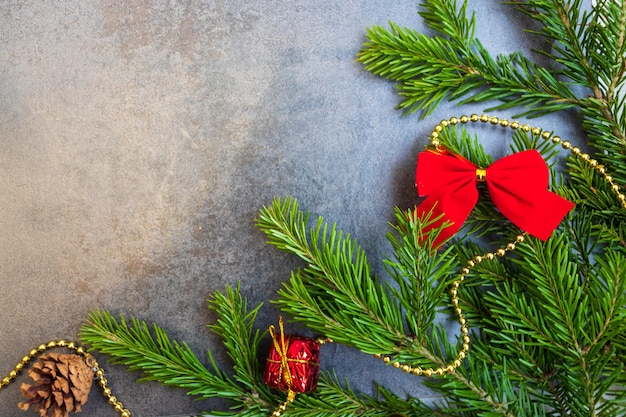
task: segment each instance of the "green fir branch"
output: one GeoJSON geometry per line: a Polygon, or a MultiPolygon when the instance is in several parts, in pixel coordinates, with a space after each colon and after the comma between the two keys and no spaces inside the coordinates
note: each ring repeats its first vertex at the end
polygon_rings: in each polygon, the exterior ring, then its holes
{"type": "MultiPolygon", "coordinates": [[[[342,233],[330,233],[330,240],[319,240],[320,230],[326,229],[320,218],[309,234],[313,238],[298,242],[296,236],[304,237],[309,214],[300,211],[295,199],[275,199],[271,206],[262,208],[257,224],[268,235],[270,243],[298,255],[303,254],[308,266],[293,273],[290,282],[283,287],[276,303],[282,310],[315,331],[321,332],[338,342],[353,346],[367,353],[392,354],[395,361],[422,366],[447,366],[445,357],[455,357],[458,345],[449,343],[444,329],[434,325],[436,308],[447,306],[443,291],[451,281],[450,272],[456,270],[457,264],[451,248],[439,254],[432,252],[432,244],[424,243],[421,229],[431,220],[417,218],[410,212],[396,210],[397,224],[389,237],[396,252],[396,258],[388,258],[386,262],[399,287],[397,291],[389,290],[401,303],[394,308],[405,307],[407,316],[427,313],[424,317],[412,319],[407,317],[408,327],[416,332],[416,337],[405,334],[405,330],[387,326],[385,317],[377,314],[387,312],[377,306],[392,303],[374,297],[389,297],[387,292],[369,290],[365,291],[359,287],[383,286],[371,277],[366,281],[351,274],[351,269],[333,264],[351,262],[352,256],[339,256],[334,248],[342,247],[342,233]],[[349,273],[343,277],[321,274],[317,271],[343,271],[349,273]],[[368,309],[362,296],[367,293],[367,302],[379,310],[368,309]],[[421,310],[414,310],[418,297],[421,310]],[[453,349],[445,351],[444,346],[453,349]]],[[[463,372],[459,371],[452,374],[458,385],[475,396],[475,404],[480,404],[481,409],[494,410],[499,414],[512,416],[505,405],[494,397],[494,393],[485,391],[479,382],[468,379],[463,372]]],[[[402,314],[401,310],[389,314],[395,318],[402,314]]],[[[501,398],[507,396],[499,392],[501,398]]]]}
{"type": "Polygon", "coordinates": [[[130,371],[139,371],[143,374],[138,381],[156,381],[167,386],[184,389],[190,395],[202,398],[219,397],[230,401],[233,405],[231,411],[214,412],[218,415],[232,415],[251,416],[268,415],[282,397],[271,393],[261,380],[257,355],[260,342],[263,334],[252,328],[260,305],[248,311],[246,299],[240,295],[239,287],[233,288],[228,287],[225,293],[216,292],[209,302],[209,308],[218,313],[218,321],[208,327],[222,337],[234,366],[234,377],[220,370],[210,350],[208,354],[210,369],[206,368],[187,344],[171,340],[164,329],[154,324],[150,327],[146,322],[133,318],[129,321],[122,316],[115,318],[107,311],[92,311],[80,331],[80,338],[90,349],[110,356],[113,363],[127,366],[130,371]]]}
{"type": "Polygon", "coordinates": [[[432,0],[424,3],[422,15],[430,27],[444,35],[430,37],[408,28],[403,28],[390,21],[388,30],[377,25],[367,29],[368,40],[357,56],[358,61],[364,64],[366,69],[373,73],[397,82],[399,93],[405,100],[398,106],[408,112],[422,111],[424,115],[430,114],[444,99],[455,100],[465,97],[462,103],[496,101],[503,102],[491,109],[527,108],[521,115],[537,116],[578,106],[580,101],[566,83],[559,81],[552,72],[533,63],[522,54],[514,53],[507,56],[503,55],[493,58],[478,39],[473,38],[475,22],[474,16],[466,17],[467,0],[457,12],[456,1],[432,0]]]}
{"type": "Polygon", "coordinates": [[[416,264],[399,266],[399,262],[387,260],[388,267],[395,271],[400,289],[394,290],[371,274],[365,255],[356,242],[319,218],[307,234],[309,214],[301,212],[295,199],[274,199],[270,206],[262,209],[256,224],[268,236],[270,244],[299,256],[305,261],[306,266],[293,273],[290,281],[283,286],[275,303],[298,322],[341,343],[353,346],[368,354],[392,354],[400,360],[408,360],[428,366],[443,365],[442,360],[433,355],[428,343],[423,343],[435,316],[430,311],[442,305],[443,290],[449,282],[447,277],[434,288],[429,287],[443,277],[442,272],[437,269],[438,264],[446,272],[456,264],[454,258],[448,260],[449,250],[440,255],[432,253],[432,241],[437,235],[436,229],[426,241],[421,234],[423,222],[429,223],[431,219],[417,219],[407,220],[405,216],[415,217],[411,213],[398,211],[399,229],[407,228],[398,239],[390,235],[400,255],[411,253],[424,269],[416,273],[416,264]],[[422,311],[429,312],[423,317],[414,316],[421,313],[411,309],[404,310],[402,306],[409,307],[416,303],[416,294],[411,288],[429,288],[420,294],[430,294],[419,302],[429,302],[422,311]],[[416,333],[407,335],[405,319],[416,333]],[[422,246],[416,244],[422,239],[422,246]]]}
{"type": "Polygon", "coordinates": [[[81,328],[79,337],[81,341],[89,345],[91,351],[96,350],[113,358],[113,363],[128,366],[130,371],[142,371],[143,375],[139,381],[157,381],[165,385],[187,389],[189,395],[195,395],[206,398],[228,393],[231,399],[236,399],[245,394],[234,381],[216,367],[212,357],[213,371],[209,371],[185,343],[181,344],[174,340],[169,339],[164,329],[156,325],[151,328],[144,322],[134,318],[129,322],[122,316],[117,319],[107,312],[97,310],[90,313],[88,320],[81,328]]]}
{"type": "MultiPolygon", "coordinates": [[[[467,320],[481,331],[473,334],[472,357],[499,372],[506,372],[515,384],[515,392],[525,392],[519,401],[526,403],[529,398],[542,407],[528,414],[516,410],[515,415],[542,415],[548,410],[561,410],[556,415],[622,415],[624,393],[620,388],[624,382],[623,361],[614,345],[619,340],[626,324],[623,311],[626,307],[626,297],[623,244],[605,227],[597,226],[586,217],[582,219],[575,217],[558,237],[551,238],[552,244],[542,244],[534,238],[525,243],[511,256],[496,262],[483,262],[475,267],[466,280],[459,293],[467,320]],[[572,285],[581,288],[588,301],[569,300],[563,293],[575,294],[581,291],[571,291],[572,285]],[[582,319],[584,323],[563,326],[555,325],[582,319]],[[572,264],[579,265],[578,275],[570,270],[572,264]],[[581,259],[588,256],[586,265],[581,267],[581,259]],[[555,337],[553,333],[560,329],[563,333],[555,337]],[[566,251],[559,254],[553,251],[559,248],[566,251]],[[612,395],[613,390],[617,392],[618,399],[612,395]],[[575,276],[576,281],[570,280],[569,275],[575,276]]],[[[482,251],[475,245],[459,245],[455,246],[465,258],[482,251]]],[[[441,393],[455,401],[463,402],[468,395],[464,394],[458,400],[445,389],[441,393]]]]}
{"type": "Polygon", "coordinates": [[[256,390],[261,379],[258,354],[260,342],[267,332],[261,332],[253,327],[258,311],[264,304],[260,304],[249,311],[246,298],[241,295],[239,286],[234,289],[228,286],[225,293],[217,291],[208,301],[209,309],[215,311],[218,315],[217,323],[207,326],[222,339],[233,364],[233,368],[235,372],[234,377],[238,382],[250,390],[256,390]]]}
{"type": "Polygon", "coordinates": [[[257,220],[257,225],[269,238],[268,242],[280,249],[298,255],[307,265],[292,276],[291,283],[294,288],[285,292],[296,296],[307,293],[310,287],[312,297],[301,300],[291,298],[277,301],[278,305],[289,310],[297,321],[306,321],[310,317],[313,326],[322,324],[322,328],[313,328],[342,343],[358,344],[359,339],[375,340],[381,343],[380,350],[394,350],[396,343],[405,339],[401,310],[399,306],[370,273],[370,268],[364,253],[355,241],[338,230],[335,225],[329,226],[320,217],[313,228],[307,233],[309,214],[301,212],[295,199],[274,199],[271,205],[262,209],[257,220]],[[304,316],[297,313],[307,313],[321,311],[342,326],[327,326],[316,317],[304,316]],[[301,301],[317,304],[313,309],[301,309],[296,305],[301,301]],[[395,340],[388,340],[388,335],[392,335],[395,340]]]}
{"type": "Polygon", "coordinates": [[[520,250],[521,255],[513,261],[518,264],[514,281],[501,283],[479,300],[487,304],[486,312],[493,318],[482,320],[481,332],[487,336],[475,343],[475,351],[481,357],[492,362],[506,358],[520,376],[524,376],[529,391],[543,399],[544,403],[566,410],[565,415],[594,415],[593,410],[599,408],[615,408],[615,404],[606,398],[622,373],[623,366],[610,347],[613,339],[624,331],[625,320],[621,312],[626,301],[623,250],[604,252],[609,259],[599,258],[583,277],[573,269],[577,262],[565,250],[569,246],[562,243],[565,234],[544,244],[533,239],[520,250]],[[596,314],[589,315],[591,308],[596,314]],[[587,400],[581,401],[581,394],[587,400]]]}

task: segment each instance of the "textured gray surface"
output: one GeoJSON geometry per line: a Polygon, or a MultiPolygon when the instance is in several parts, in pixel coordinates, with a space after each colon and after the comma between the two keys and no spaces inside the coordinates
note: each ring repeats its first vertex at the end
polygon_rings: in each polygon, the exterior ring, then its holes
{"type": "MultiPolygon", "coordinates": [[[[200,357],[210,348],[227,368],[220,342],[204,327],[215,318],[205,307],[208,295],[238,281],[253,305],[272,298],[297,261],[265,245],[263,236],[252,224],[259,208],[275,196],[296,195],[302,207],[335,222],[359,240],[380,273],[380,254],[387,249],[384,237],[395,206],[408,207],[417,201],[413,187],[414,159],[434,124],[448,115],[481,111],[483,107],[452,108],[446,104],[424,121],[393,109],[398,102],[392,84],[366,73],[354,57],[364,40],[365,27],[390,21],[424,30],[415,1],[211,1],[3,1],[0,5],[0,199],[0,374],[7,373],[26,352],[45,340],[74,337],[90,309],[101,308],[159,323],[175,338],[187,341],[200,357]]],[[[135,416],[187,415],[225,407],[218,401],[194,401],[180,391],[135,382],[138,375],[105,363],[111,387],[135,416]]],[[[339,346],[324,346],[324,368],[335,368],[339,377],[349,376],[354,388],[370,393],[376,380],[398,391],[427,396],[418,380],[384,367],[380,362],[339,346]]],[[[519,29],[529,22],[494,1],[471,2],[479,11],[479,36],[493,53],[541,47],[519,29]]],[[[25,415],[15,409],[23,376],[0,394],[0,416],[25,415]]],[[[115,415],[99,394],[94,391],[83,417],[115,415]]],[[[563,118],[551,118],[541,122],[576,141],[575,133],[563,118]]],[[[277,311],[266,303],[258,323],[263,326],[276,321],[277,311]]]]}

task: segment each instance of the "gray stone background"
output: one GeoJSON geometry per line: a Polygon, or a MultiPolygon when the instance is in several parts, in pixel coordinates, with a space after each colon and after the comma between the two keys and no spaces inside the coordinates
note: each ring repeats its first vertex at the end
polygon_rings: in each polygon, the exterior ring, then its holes
{"type": "MultiPolygon", "coordinates": [[[[89,311],[98,308],[159,323],[175,339],[186,341],[202,359],[210,348],[226,370],[229,364],[218,339],[205,328],[216,319],[205,307],[209,294],[239,282],[251,305],[271,299],[298,261],[269,247],[253,223],[260,207],[276,196],[296,196],[302,207],[330,220],[359,240],[379,274],[394,205],[406,208],[418,202],[414,189],[414,161],[434,124],[448,116],[482,111],[485,105],[456,107],[446,103],[424,120],[394,109],[399,102],[392,84],[368,73],[354,60],[369,26],[390,21],[425,31],[416,1],[317,0],[308,2],[280,0],[150,1],[3,0],[0,4],[0,325],[0,374],[5,375],[25,353],[42,342],[62,338],[74,339],[89,311]]],[[[225,408],[221,401],[195,401],[182,391],[136,382],[138,375],[102,360],[113,392],[137,416],[183,416],[225,408]]],[[[332,345],[323,347],[323,367],[350,379],[353,388],[370,394],[376,381],[403,393],[429,397],[418,381],[348,348],[332,345]]],[[[470,1],[478,16],[478,35],[493,54],[545,47],[542,41],[521,31],[533,23],[495,0],[470,1]]],[[[543,119],[540,124],[578,143],[581,139],[571,113],[543,119]]],[[[23,375],[0,393],[0,416],[26,416],[16,408],[23,375]]],[[[82,415],[86,417],[116,415],[95,389],[82,415]]],[[[267,302],[259,315],[259,327],[276,322],[278,312],[267,302]]],[[[506,144],[484,138],[495,153],[504,153],[506,144]]]]}

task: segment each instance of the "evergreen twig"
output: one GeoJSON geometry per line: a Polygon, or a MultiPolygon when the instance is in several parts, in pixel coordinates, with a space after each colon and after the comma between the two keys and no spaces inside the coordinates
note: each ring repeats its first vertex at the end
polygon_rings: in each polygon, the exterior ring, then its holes
{"type": "Polygon", "coordinates": [[[492,57],[479,40],[474,38],[475,18],[466,16],[467,0],[457,12],[456,1],[442,0],[431,0],[422,4],[425,10],[421,13],[429,27],[442,35],[430,37],[408,28],[403,28],[390,21],[390,30],[376,25],[368,29],[368,38],[357,58],[371,72],[397,82],[399,93],[405,100],[398,106],[408,112],[423,111],[424,116],[430,114],[443,99],[457,100],[466,97],[462,103],[475,103],[496,100],[503,102],[488,110],[517,108],[522,107],[527,110],[516,116],[537,116],[578,106],[580,101],[565,82],[559,81],[552,72],[532,62],[520,53],[492,57]]]}

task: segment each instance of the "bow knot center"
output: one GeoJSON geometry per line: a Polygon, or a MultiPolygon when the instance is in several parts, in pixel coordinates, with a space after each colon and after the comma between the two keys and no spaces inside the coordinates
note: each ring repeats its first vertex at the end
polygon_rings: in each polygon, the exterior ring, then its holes
{"type": "Polygon", "coordinates": [[[480,182],[484,182],[486,179],[487,172],[486,169],[478,168],[476,170],[476,180],[480,182]]]}

